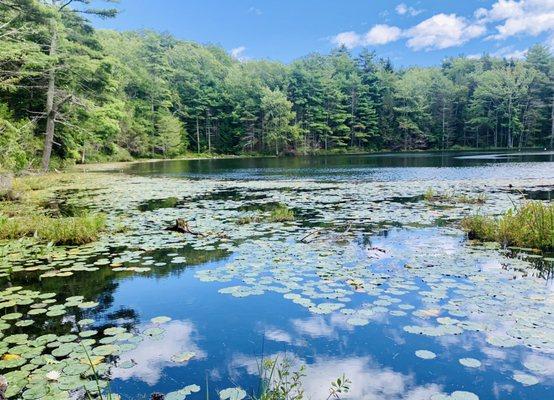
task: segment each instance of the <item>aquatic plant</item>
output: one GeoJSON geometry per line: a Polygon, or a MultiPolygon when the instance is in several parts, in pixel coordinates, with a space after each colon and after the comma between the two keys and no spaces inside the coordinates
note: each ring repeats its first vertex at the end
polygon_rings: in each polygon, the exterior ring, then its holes
{"type": "Polygon", "coordinates": [[[10,218],[4,215],[0,214],[0,239],[19,239],[25,237],[34,237],[39,240],[52,243],[58,245],[77,245],[89,243],[98,239],[100,233],[104,230],[106,222],[105,215],[98,213],[87,213],[76,217],[54,218],[39,214],[14,217],[10,218]]]}
{"type": "Polygon", "coordinates": [[[293,210],[284,205],[279,205],[279,206],[272,210],[270,215],[268,219],[271,222],[282,222],[291,221],[295,219],[295,215],[293,211],[293,210]]]}
{"type": "Polygon", "coordinates": [[[238,219],[237,219],[236,223],[239,225],[246,225],[248,224],[262,221],[262,218],[258,215],[246,215],[248,216],[241,217],[238,219]]]}
{"type": "Polygon", "coordinates": [[[498,218],[487,217],[479,214],[467,217],[461,221],[461,226],[467,232],[470,239],[476,239],[484,241],[495,241],[500,243],[505,246],[512,246],[527,247],[545,250],[549,250],[554,249],[554,203],[547,204],[539,201],[527,201],[509,210],[498,218]]]}
{"type": "Polygon", "coordinates": [[[431,203],[434,202],[448,202],[452,203],[473,204],[484,204],[487,200],[487,196],[483,193],[479,193],[475,195],[469,195],[465,193],[459,194],[453,192],[440,194],[433,189],[434,188],[429,187],[423,195],[423,199],[427,202],[431,203]]]}
{"type": "Polygon", "coordinates": [[[254,398],[257,400],[302,400],[304,396],[304,390],[302,386],[302,379],[305,375],[305,367],[303,364],[298,370],[293,370],[291,360],[285,357],[280,361],[277,359],[264,359],[258,364],[259,376],[259,394],[254,398]]]}

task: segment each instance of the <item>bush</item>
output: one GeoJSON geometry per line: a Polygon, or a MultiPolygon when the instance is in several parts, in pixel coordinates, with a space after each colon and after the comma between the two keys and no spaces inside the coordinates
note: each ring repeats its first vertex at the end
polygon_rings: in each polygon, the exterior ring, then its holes
{"type": "Polygon", "coordinates": [[[497,219],[480,215],[476,215],[465,218],[461,224],[462,228],[467,232],[470,239],[475,239],[487,241],[496,241],[505,246],[511,245],[521,247],[529,247],[544,250],[554,250],[554,203],[546,204],[539,201],[530,201],[522,204],[520,207],[509,210],[502,216],[497,219]]]}

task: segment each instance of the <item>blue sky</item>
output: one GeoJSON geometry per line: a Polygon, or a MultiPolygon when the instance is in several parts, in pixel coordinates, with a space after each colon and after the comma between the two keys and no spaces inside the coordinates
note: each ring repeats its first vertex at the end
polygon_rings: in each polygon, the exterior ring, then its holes
{"type": "Polygon", "coordinates": [[[150,29],[170,33],[179,38],[220,45],[240,59],[271,59],[287,62],[312,52],[328,52],[338,44],[347,45],[354,53],[364,46],[375,50],[381,56],[391,58],[397,66],[438,64],[446,56],[463,54],[473,56],[486,52],[496,55],[511,57],[522,57],[526,48],[535,43],[543,43],[554,46],[554,0],[290,0],[120,0],[121,15],[111,20],[94,22],[97,27],[121,30],[150,29]]]}

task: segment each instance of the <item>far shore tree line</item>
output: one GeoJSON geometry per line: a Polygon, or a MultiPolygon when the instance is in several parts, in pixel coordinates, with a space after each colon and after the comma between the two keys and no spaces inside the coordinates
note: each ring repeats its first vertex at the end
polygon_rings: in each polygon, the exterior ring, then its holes
{"type": "Polygon", "coordinates": [[[121,32],[93,29],[86,16],[114,17],[116,10],[90,8],[90,0],[0,0],[0,168],[12,170],[57,167],[66,162],[126,160],[136,157],[171,157],[193,153],[230,154],[308,154],[320,152],[486,148],[554,147],[554,58],[550,49],[542,45],[534,45],[523,60],[510,60],[483,55],[479,58],[457,57],[445,59],[438,67],[395,68],[389,60],[378,58],[374,52],[363,50],[355,56],[342,47],[326,55],[312,54],[288,64],[264,60],[236,61],[222,47],[200,44],[149,31],[121,32]]]}

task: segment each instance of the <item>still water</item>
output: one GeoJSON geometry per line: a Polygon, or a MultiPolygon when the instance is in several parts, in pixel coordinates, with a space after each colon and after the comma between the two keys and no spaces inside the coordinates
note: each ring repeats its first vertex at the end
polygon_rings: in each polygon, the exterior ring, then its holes
{"type": "MultiPolygon", "coordinates": [[[[98,301],[96,308],[64,316],[55,329],[58,335],[76,327],[74,322],[85,317],[94,319],[93,328],[99,332],[108,327],[122,327],[141,339],[109,359],[110,390],[127,399],[147,399],[153,392],[168,393],[196,383],[201,389],[186,399],[216,398],[222,389],[240,387],[250,394],[257,390],[259,365],[263,359],[288,359],[294,367],[307,366],[303,383],[306,399],[328,399],[330,382],[343,374],[352,382],[350,392],[342,398],[433,400],[456,399],[554,399],[554,295],[551,277],[552,257],[520,249],[505,249],[469,243],[456,225],[459,218],[480,209],[492,214],[499,213],[524,196],[549,201],[554,185],[554,154],[549,152],[518,154],[484,154],[468,153],[314,157],[307,158],[182,161],[134,164],[128,174],[114,174],[110,187],[84,196],[68,195],[68,202],[106,211],[112,219],[128,218],[129,230],[102,240],[102,245],[78,259],[82,264],[101,266],[97,270],[36,281],[36,274],[16,278],[15,283],[25,287],[98,301]],[[431,186],[440,193],[455,190],[472,196],[484,192],[489,196],[485,205],[427,204],[422,195],[431,186]],[[285,204],[296,212],[294,221],[270,222],[266,219],[275,204],[285,204]],[[186,218],[200,235],[184,235],[164,230],[178,217],[186,218]],[[254,216],[249,224],[237,221],[254,216]],[[167,316],[161,324],[151,319],[167,316]]],[[[42,334],[37,327],[26,330],[32,335],[42,334]]]]}
{"type": "Polygon", "coordinates": [[[484,175],[497,178],[522,177],[554,177],[554,169],[551,164],[554,160],[554,151],[530,152],[472,153],[467,152],[461,153],[452,152],[446,153],[389,153],[370,155],[342,155],[287,158],[260,158],[164,161],[152,163],[141,163],[133,165],[129,172],[145,175],[160,175],[194,178],[240,179],[248,180],[255,179],[290,179],[307,178],[323,180],[370,180],[377,181],[431,179],[443,179],[454,180],[479,178],[484,175]]]}

